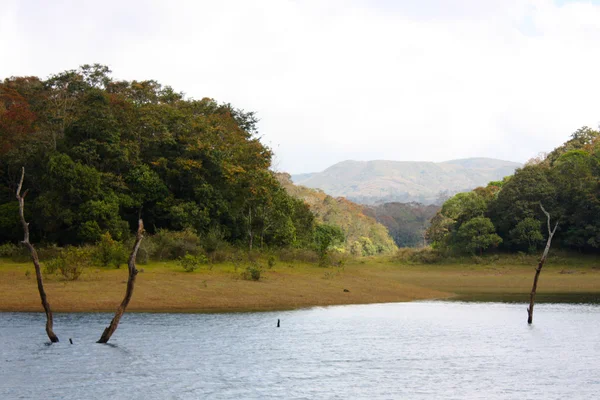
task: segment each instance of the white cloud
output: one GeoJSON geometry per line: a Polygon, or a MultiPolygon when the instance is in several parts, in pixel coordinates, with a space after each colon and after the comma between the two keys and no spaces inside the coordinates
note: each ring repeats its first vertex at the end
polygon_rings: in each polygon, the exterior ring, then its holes
{"type": "Polygon", "coordinates": [[[600,53],[595,50],[600,40],[600,7],[582,1],[559,6],[548,0],[496,0],[483,2],[476,0],[403,2],[387,0],[321,1],[236,1],[104,2],[78,1],[54,4],[39,1],[11,2],[0,8],[0,50],[13,56],[0,62],[0,76],[36,74],[43,77],[84,63],[99,62],[110,65],[118,79],[156,79],[196,98],[208,96],[260,114],[262,139],[276,150],[279,169],[300,172],[320,170],[342,159],[442,160],[472,156],[486,156],[521,161],[559,145],[581,124],[596,126],[600,120],[596,99],[600,84],[598,69],[600,53]]]}

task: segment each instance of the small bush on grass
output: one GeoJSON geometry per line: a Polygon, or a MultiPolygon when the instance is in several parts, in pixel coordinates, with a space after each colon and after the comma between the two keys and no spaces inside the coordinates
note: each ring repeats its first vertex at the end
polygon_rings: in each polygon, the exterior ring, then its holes
{"type": "Polygon", "coordinates": [[[329,265],[339,268],[343,269],[347,263],[350,258],[350,257],[347,253],[343,252],[332,252],[329,256],[329,265]]]}
{"type": "Polygon", "coordinates": [[[186,229],[182,231],[172,231],[161,229],[152,237],[152,239],[156,248],[155,256],[160,260],[170,259],[173,260],[183,257],[187,254],[197,255],[202,253],[201,241],[199,236],[192,229],[186,229]]]}
{"type": "Polygon", "coordinates": [[[127,262],[127,254],[123,244],[114,240],[108,231],[102,235],[100,240],[96,245],[94,257],[94,261],[101,266],[107,267],[112,265],[118,268],[127,262]]]}
{"type": "Polygon", "coordinates": [[[261,277],[261,267],[257,264],[253,263],[245,269],[245,271],[241,275],[244,280],[259,281],[261,277]]]}
{"type": "Polygon", "coordinates": [[[475,264],[483,264],[485,263],[485,259],[482,257],[474,255],[474,256],[471,257],[472,262],[475,264]]]}
{"type": "MultiPolygon", "coordinates": [[[[136,263],[143,264],[147,264],[154,255],[157,249],[154,241],[152,236],[146,236],[142,241],[138,250],[136,257],[136,263]]],[[[125,242],[125,247],[129,252],[133,248],[135,241],[135,236],[125,242]]]]}
{"type": "Polygon", "coordinates": [[[47,277],[54,274],[58,271],[59,265],[65,261],[58,257],[56,258],[50,259],[44,262],[44,267],[42,271],[45,276],[47,277]]]}
{"type": "Polygon", "coordinates": [[[227,244],[227,247],[224,246],[207,255],[211,263],[222,263],[227,261],[231,261],[234,251],[231,245],[227,244]]]}
{"type": "Polygon", "coordinates": [[[42,261],[52,259],[57,257],[60,256],[62,249],[56,244],[45,244],[45,245],[38,247],[37,250],[39,258],[42,261]]]}
{"type": "Polygon", "coordinates": [[[433,264],[438,262],[442,260],[442,254],[438,250],[427,247],[417,249],[411,248],[402,248],[398,249],[394,258],[396,261],[403,262],[422,264],[433,264]]]}
{"type": "Polygon", "coordinates": [[[49,260],[45,262],[44,274],[47,275],[56,274],[60,274],[65,280],[74,281],[78,279],[84,271],[87,268],[92,265],[93,248],[87,247],[76,247],[72,246],[62,249],[58,257],[49,260]]]}
{"type": "Polygon", "coordinates": [[[195,255],[187,254],[178,260],[179,265],[187,272],[192,272],[197,269],[203,264],[208,264],[208,259],[203,255],[195,255]]]}
{"type": "Polygon", "coordinates": [[[20,246],[9,242],[4,244],[0,245],[0,257],[9,257],[12,261],[17,262],[23,262],[28,260],[30,256],[29,250],[24,246],[20,246]]]}
{"type": "Polygon", "coordinates": [[[18,246],[12,243],[5,243],[0,245],[0,257],[12,257],[18,254],[19,250],[18,246]]]}
{"type": "Polygon", "coordinates": [[[202,246],[208,257],[211,262],[222,262],[227,260],[227,256],[230,249],[230,245],[225,240],[225,235],[219,227],[212,227],[207,233],[202,236],[201,241],[202,246]]]}

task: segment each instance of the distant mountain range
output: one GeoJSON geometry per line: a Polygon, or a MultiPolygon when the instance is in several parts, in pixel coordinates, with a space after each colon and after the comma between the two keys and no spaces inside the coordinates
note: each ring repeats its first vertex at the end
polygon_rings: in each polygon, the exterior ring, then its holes
{"type": "Polygon", "coordinates": [[[469,158],[436,163],[432,162],[388,161],[383,160],[367,161],[344,161],[336,164],[321,172],[291,175],[294,184],[322,190],[333,197],[342,196],[354,202],[365,204],[375,204],[387,202],[418,202],[424,204],[439,204],[448,196],[459,192],[471,190],[479,186],[485,186],[488,182],[501,179],[505,176],[513,174],[516,168],[522,167],[521,163],[488,158],[469,158]]]}

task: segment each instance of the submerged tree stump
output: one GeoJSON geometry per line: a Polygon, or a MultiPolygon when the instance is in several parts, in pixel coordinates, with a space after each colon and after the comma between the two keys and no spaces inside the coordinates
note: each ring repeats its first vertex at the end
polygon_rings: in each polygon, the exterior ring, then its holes
{"type": "Polygon", "coordinates": [[[537,287],[539,276],[545,261],[546,261],[551,244],[552,239],[555,233],[558,226],[558,220],[552,230],[551,228],[551,221],[550,214],[546,211],[540,202],[540,206],[542,210],[547,217],[548,240],[546,246],[538,264],[534,278],[532,289],[530,296],[530,303],[528,309],[528,324],[532,324],[533,316],[533,312],[537,287]]]}
{"type": "Polygon", "coordinates": [[[16,197],[19,203],[19,213],[24,233],[24,239],[21,243],[28,248],[35,270],[38,289],[43,307],[46,315],[46,332],[51,342],[54,343],[59,342],[59,339],[53,331],[53,316],[45,291],[37,252],[34,247],[30,242],[29,237],[29,223],[26,222],[24,215],[24,200],[28,192],[28,189],[21,195],[22,186],[24,181],[25,171],[24,167],[23,167],[20,181],[16,193],[16,197]]]}
{"type": "Polygon", "coordinates": [[[128,260],[128,270],[129,274],[125,296],[117,310],[110,324],[103,332],[97,343],[107,343],[112,335],[117,329],[119,322],[127,307],[132,297],[136,278],[138,271],[135,264],[136,256],[143,238],[143,223],[142,219],[139,219],[138,224],[138,228],[134,245],[128,260]]]}

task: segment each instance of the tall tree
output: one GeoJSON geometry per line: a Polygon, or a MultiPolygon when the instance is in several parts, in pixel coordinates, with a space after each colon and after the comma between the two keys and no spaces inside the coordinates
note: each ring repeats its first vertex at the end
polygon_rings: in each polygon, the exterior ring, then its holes
{"type": "Polygon", "coordinates": [[[488,248],[497,246],[502,242],[502,238],[496,234],[494,226],[490,219],[485,217],[476,217],[459,226],[457,237],[457,243],[467,251],[473,254],[478,251],[480,255],[488,248]]]}

